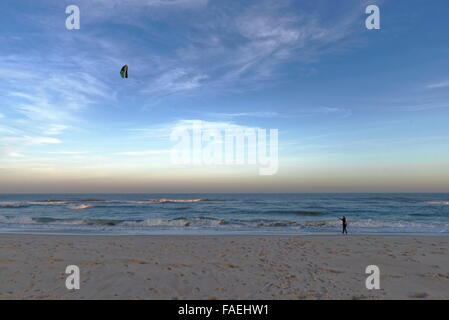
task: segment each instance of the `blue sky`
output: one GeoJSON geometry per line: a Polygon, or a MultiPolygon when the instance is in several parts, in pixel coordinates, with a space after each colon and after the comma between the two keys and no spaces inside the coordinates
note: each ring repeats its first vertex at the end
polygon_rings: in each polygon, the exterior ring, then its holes
{"type": "Polygon", "coordinates": [[[434,0],[431,5],[423,1],[320,1],[261,0],[253,1],[180,0],[77,0],[64,1],[38,0],[10,0],[1,2],[0,45],[0,192],[254,192],[449,191],[449,4],[442,0],[434,0]],[[279,129],[279,172],[272,176],[259,176],[255,166],[173,166],[168,159],[173,143],[169,138],[170,131],[197,120],[221,131],[229,127],[279,129]],[[80,7],[81,30],[65,29],[65,8],[72,3],[80,7]],[[367,30],[365,8],[372,3],[381,8],[381,30],[367,30]],[[129,65],[129,79],[120,79],[118,72],[125,63],[129,65]]]}

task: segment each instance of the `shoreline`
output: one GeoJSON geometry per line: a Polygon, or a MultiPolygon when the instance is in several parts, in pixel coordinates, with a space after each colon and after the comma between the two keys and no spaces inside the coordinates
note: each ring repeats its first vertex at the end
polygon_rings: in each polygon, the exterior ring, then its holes
{"type": "Polygon", "coordinates": [[[0,236],[14,235],[37,236],[76,237],[343,237],[416,237],[449,238],[449,233],[350,233],[346,235],[342,235],[341,233],[323,232],[307,233],[265,233],[261,232],[257,233],[234,233],[230,232],[214,233],[178,233],[180,232],[169,233],[137,234],[91,233],[69,233],[47,232],[4,232],[0,231],[0,236]]]}
{"type": "Polygon", "coordinates": [[[203,236],[58,236],[11,234],[0,234],[0,299],[181,299],[265,300],[276,299],[294,300],[307,299],[449,299],[449,237],[377,236],[203,236]],[[76,265],[80,267],[81,289],[73,291],[65,287],[67,265],[76,265]],[[365,270],[368,265],[377,265],[380,270],[380,290],[367,290],[365,286],[366,277],[365,270]]]}

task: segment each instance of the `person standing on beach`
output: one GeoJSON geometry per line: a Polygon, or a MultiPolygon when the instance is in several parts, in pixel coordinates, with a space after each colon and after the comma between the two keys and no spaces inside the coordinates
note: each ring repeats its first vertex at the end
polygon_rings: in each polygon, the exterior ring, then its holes
{"type": "Polygon", "coordinates": [[[342,221],[342,232],[343,234],[347,234],[348,233],[347,230],[347,223],[346,218],[344,215],[342,218],[338,218],[342,221]]]}

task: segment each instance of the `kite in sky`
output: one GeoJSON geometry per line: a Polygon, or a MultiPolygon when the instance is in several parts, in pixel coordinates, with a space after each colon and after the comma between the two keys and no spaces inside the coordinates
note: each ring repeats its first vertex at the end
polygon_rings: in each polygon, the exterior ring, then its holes
{"type": "Polygon", "coordinates": [[[120,74],[122,78],[128,78],[128,65],[124,65],[121,69],[120,74]]]}

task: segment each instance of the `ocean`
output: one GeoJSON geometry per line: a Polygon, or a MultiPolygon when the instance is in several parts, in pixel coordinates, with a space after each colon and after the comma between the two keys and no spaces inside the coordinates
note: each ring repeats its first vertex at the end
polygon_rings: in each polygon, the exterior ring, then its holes
{"type": "Polygon", "coordinates": [[[449,234],[449,194],[414,193],[402,194],[356,194],[24,194],[16,195],[6,194],[0,195],[0,233],[86,234],[105,235],[218,235],[222,234],[263,235],[302,235],[326,233],[336,234],[341,232],[341,224],[338,217],[347,216],[349,234],[449,234]]]}

